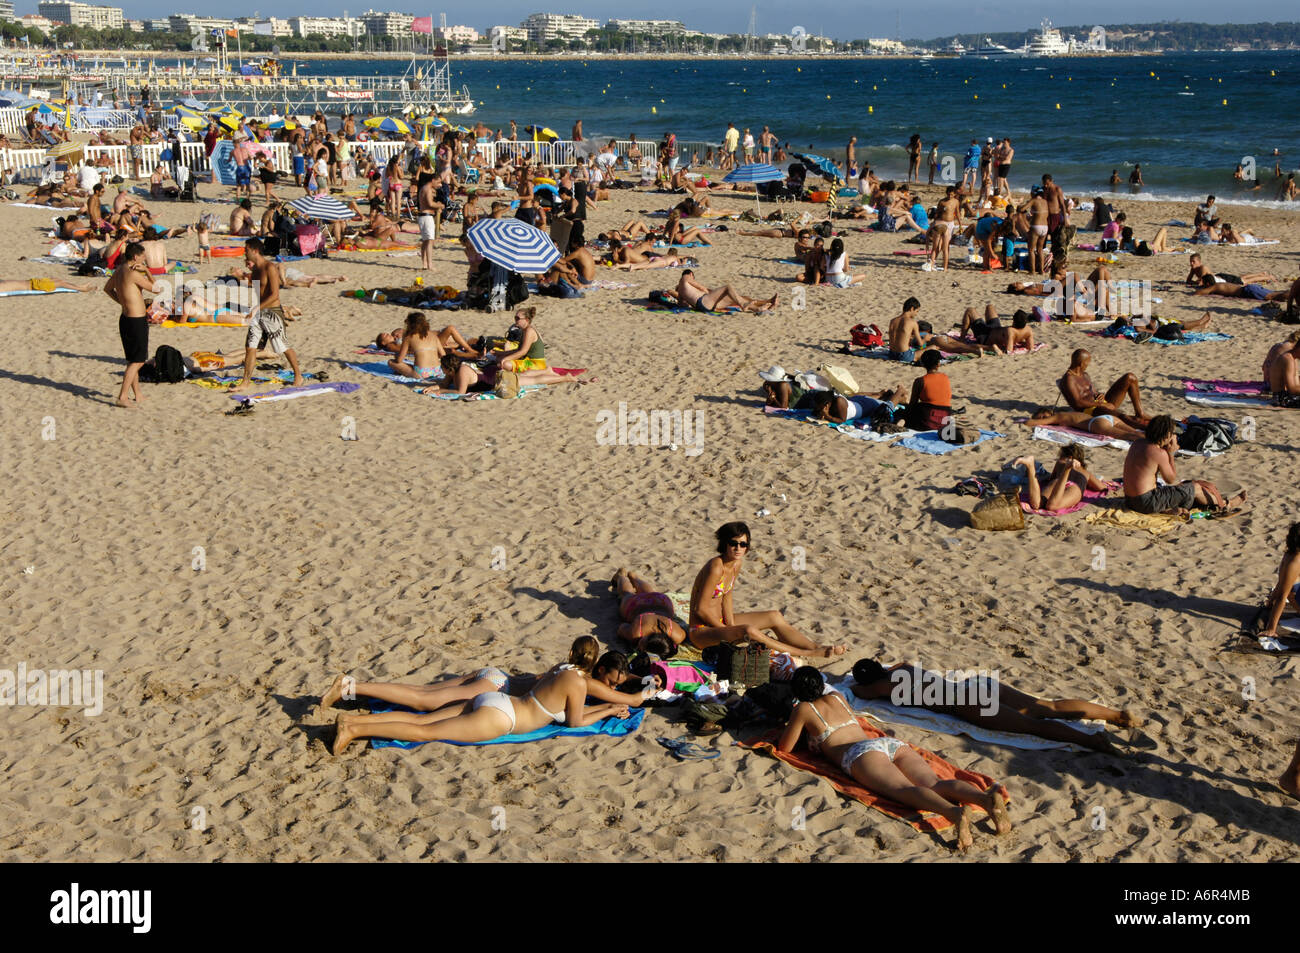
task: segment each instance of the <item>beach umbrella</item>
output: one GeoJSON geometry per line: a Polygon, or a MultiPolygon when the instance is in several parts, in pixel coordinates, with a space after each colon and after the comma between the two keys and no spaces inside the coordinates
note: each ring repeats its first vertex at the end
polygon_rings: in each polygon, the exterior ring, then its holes
{"type": "Polygon", "coordinates": [[[844,180],[844,175],[835,162],[827,157],[814,154],[808,154],[794,153],[795,157],[801,161],[812,171],[831,181],[836,182],[844,180]]]}
{"type": "Polygon", "coordinates": [[[266,124],[266,128],[273,130],[287,129],[292,130],[298,128],[298,124],[292,120],[278,119],[266,124]]]}
{"type": "Polygon", "coordinates": [[[197,130],[206,128],[208,121],[201,112],[183,104],[175,104],[170,111],[177,116],[180,122],[192,130],[197,130]]]}
{"type": "Polygon", "coordinates": [[[524,132],[529,134],[534,141],[551,142],[555,141],[559,139],[559,135],[548,127],[541,127],[534,125],[524,126],[524,132]]]}
{"type": "Polygon", "coordinates": [[[370,128],[386,132],[402,134],[406,134],[411,132],[411,128],[408,124],[401,120],[390,117],[373,117],[364,121],[364,125],[370,128]]]}
{"type": "Polygon", "coordinates": [[[507,269],[524,274],[540,274],[545,272],[561,258],[560,252],[547,234],[536,227],[514,218],[493,219],[482,218],[469,228],[466,234],[474,248],[488,260],[507,269]]]}
{"type": "Polygon", "coordinates": [[[348,206],[329,196],[312,196],[308,195],[289,202],[290,207],[304,217],[327,221],[341,221],[353,218],[355,214],[348,206]]]}
{"type": "Polygon", "coordinates": [[[45,159],[60,158],[81,153],[85,147],[85,143],[73,141],[59,143],[49,148],[45,154],[45,159]]]}
{"type": "Polygon", "coordinates": [[[192,97],[188,97],[177,101],[175,105],[181,106],[199,113],[203,113],[208,111],[208,106],[192,97]]]}
{"type": "MultiPolygon", "coordinates": [[[[770,164],[764,163],[748,163],[737,167],[731,171],[724,177],[724,181],[732,183],[751,183],[756,184],[785,180],[785,174],[770,164]]],[[[760,207],[759,196],[756,189],[756,208],[760,207]]]]}

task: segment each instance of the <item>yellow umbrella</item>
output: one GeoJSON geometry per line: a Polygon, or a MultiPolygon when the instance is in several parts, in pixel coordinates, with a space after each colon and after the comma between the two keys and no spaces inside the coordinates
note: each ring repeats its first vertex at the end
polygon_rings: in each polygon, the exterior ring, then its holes
{"type": "Polygon", "coordinates": [[[234,114],[221,116],[217,120],[217,124],[231,131],[239,129],[241,122],[241,117],[234,114]]]}
{"type": "Polygon", "coordinates": [[[48,149],[45,155],[45,159],[54,158],[59,158],[83,151],[85,144],[80,142],[70,141],[56,144],[48,149]]]}
{"type": "Polygon", "coordinates": [[[373,117],[364,121],[365,126],[382,131],[393,132],[401,134],[407,134],[411,132],[410,126],[402,120],[390,117],[373,117]]]}

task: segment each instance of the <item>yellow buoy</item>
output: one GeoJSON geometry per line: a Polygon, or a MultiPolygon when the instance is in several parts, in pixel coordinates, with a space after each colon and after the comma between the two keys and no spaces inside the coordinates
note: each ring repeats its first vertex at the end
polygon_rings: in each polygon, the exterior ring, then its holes
{"type": "Polygon", "coordinates": [[[657,107],[656,107],[652,105],[651,110],[652,114],[657,114],[657,107]]]}
{"type": "Polygon", "coordinates": [[[869,105],[868,108],[868,112],[873,114],[874,110],[873,106],[869,105]]]}
{"type": "Polygon", "coordinates": [[[801,67],[797,67],[796,71],[799,72],[801,72],[801,67]]]}
{"type": "Polygon", "coordinates": [[[826,98],[829,99],[831,99],[831,95],[829,94],[827,94],[826,98]]]}
{"type": "Polygon", "coordinates": [[[1226,106],[1228,103],[1227,99],[1223,99],[1222,101],[1222,105],[1226,106]]]}
{"type": "Polygon", "coordinates": [[[1060,108],[1060,104],[1056,102],[1055,107],[1058,111],[1060,108]]]}

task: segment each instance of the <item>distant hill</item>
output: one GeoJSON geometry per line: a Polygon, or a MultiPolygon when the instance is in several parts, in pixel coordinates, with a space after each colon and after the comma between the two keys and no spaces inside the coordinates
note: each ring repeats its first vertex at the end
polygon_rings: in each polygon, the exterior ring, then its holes
{"type": "MultiPolygon", "coordinates": [[[[1139,51],[1159,48],[1168,51],[1195,51],[1228,49],[1239,46],[1248,46],[1254,49],[1300,48],[1300,22],[1237,24],[1222,24],[1167,22],[1140,24],[1102,24],[1107,34],[1107,43],[1110,50],[1139,51]]],[[[956,39],[969,47],[987,37],[996,43],[1016,49],[1039,31],[1033,29],[1019,32],[975,33],[952,35],[926,40],[908,40],[909,44],[941,49],[956,39]]],[[[1095,24],[1069,26],[1056,26],[1063,36],[1085,38],[1095,24]]]]}

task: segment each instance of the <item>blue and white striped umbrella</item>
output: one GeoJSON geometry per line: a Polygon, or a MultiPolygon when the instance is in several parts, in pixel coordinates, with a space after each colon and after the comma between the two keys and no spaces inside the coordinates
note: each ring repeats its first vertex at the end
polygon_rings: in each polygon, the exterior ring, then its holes
{"type": "Polygon", "coordinates": [[[735,168],[724,177],[724,181],[732,183],[763,183],[775,181],[782,181],[786,178],[785,174],[775,167],[766,163],[748,163],[735,168]]]}
{"type": "Polygon", "coordinates": [[[308,195],[289,202],[290,207],[304,217],[327,221],[341,221],[353,218],[355,214],[348,206],[329,196],[312,196],[308,195]]]}
{"type": "Polygon", "coordinates": [[[815,154],[794,153],[795,157],[801,161],[811,172],[834,182],[842,181],[845,177],[844,173],[832,159],[815,154]]]}
{"type": "Polygon", "coordinates": [[[545,272],[561,258],[560,252],[547,234],[536,227],[514,218],[493,219],[484,217],[470,227],[466,234],[474,248],[488,260],[516,272],[523,274],[540,274],[545,272]]]}

